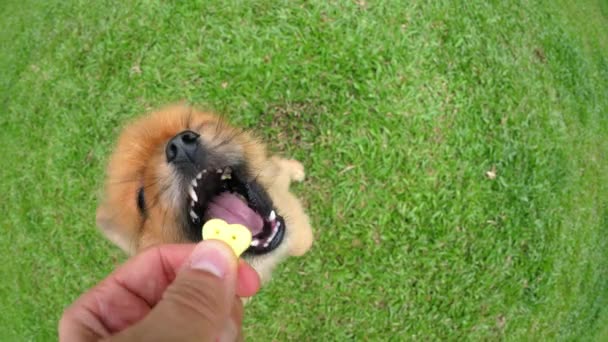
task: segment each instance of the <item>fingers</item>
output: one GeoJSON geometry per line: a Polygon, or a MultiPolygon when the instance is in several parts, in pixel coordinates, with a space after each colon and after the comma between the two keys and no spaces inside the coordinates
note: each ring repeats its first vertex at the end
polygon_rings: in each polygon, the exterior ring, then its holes
{"type": "Polygon", "coordinates": [[[186,340],[212,341],[227,334],[236,337],[238,333],[237,326],[231,316],[236,296],[237,259],[230,248],[221,241],[207,241],[197,246],[183,268],[178,273],[174,281],[165,291],[161,300],[146,317],[131,328],[116,336],[117,340],[143,340],[147,341],[186,340]]]}
{"type": "Polygon", "coordinates": [[[149,312],[151,307],[159,301],[164,291],[173,280],[177,271],[193,250],[195,245],[164,245],[166,246],[152,248],[132,258],[115,271],[103,281],[76,300],[64,313],[59,323],[59,337],[61,341],[80,340],[91,340],[87,336],[97,338],[108,336],[129,326],[142,318],[149,312]]]}
{"type": "MultiPolygon", "coordinates": [[[[94,340],[112,335],[129,327],[142,320],[161,300],[173,293],[185,303],[190,304],[197,302],[196,307],[200,305],[222,305],[209,301],[204,297],[197,300],[189,297],[189,291],[195,291],[202,284],[215,288],[220,287],[232,294],[232,300],[235,295],[243,297],[252,296],[259,290],[260,282],[257,273],[245,262],[240,259],[237,267],[234,255],[219,257],[230,260],[226,266],[229,274],[223,273],[227,278],[221,276],[222,272],[208,268],[213,266],[209,260],[198,260],[203,263],[196,266],[190,255],[196,245],[169,245],[152,248],[134,257],[119,268],[98,285],[83,295],[66,310],[60,322],[59,331],[60,341],[80,340],[94,340]],[[180,274],[186,270],[185,280],[176,291],[162,295],[176,279],[176,274],[180,274]],[[223,285],[223,281],[229,282],[233,285],[223,285]],[[202,280],[196,274],[203,273],[202,280]],[[195,270],[202,268],[207,270],[195,270]]],[[[222,242],[205,242],[203,244],[217,244],[222,242]]],[[[214,256],[207,254],[203,259],[214,256]]],[[[222,246],[216,247],[220,249],[228,247],[222,246]]],[[[230,296],[226,294],[224,301],[230,296]]]]}
{"type": "Polygon", "coordinates": [[[224,327],[219,337],[219,341],[223,342],[226,341],[243,341],[242,331],[243,309],[242,301],[235,297],[231,311],[230,315],[230,319],[225,322],[224,327]]]}
{"type": "Polygon", "coordinates": [[[258,274],[251,266],[241,259],[239,259],[238,272],[238,279],[236,291],[237,296],[242,297],[250,297],[256,294],[260,287],[260,279],[258,274]]]}

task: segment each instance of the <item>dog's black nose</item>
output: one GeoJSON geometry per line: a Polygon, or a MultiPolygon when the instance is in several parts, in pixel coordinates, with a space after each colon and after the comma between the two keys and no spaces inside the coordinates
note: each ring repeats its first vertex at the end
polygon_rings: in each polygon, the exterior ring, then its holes
{"type": "Polygon", "coordinates": [[[165,152],[166,154],[167,162],[192,161],[195,159],[197,149],[199,148],[199,144],[198,139],[200,135],[192,131],[187,130],[180,133],[175,136],[167,143],[165,152]]]}

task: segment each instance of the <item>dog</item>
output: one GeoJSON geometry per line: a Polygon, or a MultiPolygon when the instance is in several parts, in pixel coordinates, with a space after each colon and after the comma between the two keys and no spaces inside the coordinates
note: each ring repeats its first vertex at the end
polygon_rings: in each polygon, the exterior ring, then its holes
{"type": "Polygon", "coordinates": [[[135,120],[127,125],[123,130],[108,163],[103,197],[96,214],[97,225],[106,237],[130,256],[153,246],[168,243],[194,243],[201,240],[202,225],[211,218],[220,218],[231,224],[238,223],[247,227],[253,235],[251,244],[242,256],[258,273],[263,285],[270,280],[273,269],[287,256],[302,256],[312,247],[313,235],[309,219],[301,202],[289,189],[291,182],[301,182],[305,176],[304,168],[299,161],[268,155],[265,145],[250,132],[232,126],[217,114],[200,110],[188,105],[178,104],[165,107],[135,120]]]}

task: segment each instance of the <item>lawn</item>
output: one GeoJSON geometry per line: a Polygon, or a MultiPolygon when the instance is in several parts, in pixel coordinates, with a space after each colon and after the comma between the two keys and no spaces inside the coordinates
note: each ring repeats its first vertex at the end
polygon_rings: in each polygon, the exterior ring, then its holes
{"type": "Polygon", "coordinates": [[[123,122],[157,106],[183,99],[227,114],[233,123],[258,131],[275,150],[301,160],[308,170],[308,180],[294,189],[307,201],[317,239],[313,250],[303,258],[291,259],[279,268],[274,279],[246,309],[245,331],[251,341],[441,340],[608,340],[608,69],[608,4],[607,0],[553,1],[259,1],[61,1],[5,0],[0,3],[0,93],[2,108],[0,115],[0,256],[0,341],[53,340],[62,309],[126,258],[97,233],[94,220],[106,159],[123,122]]]}

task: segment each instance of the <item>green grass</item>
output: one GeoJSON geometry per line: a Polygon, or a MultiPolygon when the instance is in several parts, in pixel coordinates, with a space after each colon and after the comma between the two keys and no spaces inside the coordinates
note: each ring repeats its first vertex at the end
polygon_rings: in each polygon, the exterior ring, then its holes
{"type": "Polygon", "coordinates": [[[318,239],[310,255],[283,263],[274,280],[247,308],[246,330],[252,341],[289,340],[605,340],[608,336],[608,49],[608,4],[605,0],[557,1],[471,1],[351,2],[139,1],[5,1],[0,4],[0,95],[2,100],[0,147],[0,251],[0,339],[53,341],[61,309],[125,258],[99,235],[93,223],[105,162],[121,123],[151,108],[184,98],[228,114],[234,123],[260,131],[276,150],[300,159],[308,169],[308,181],[295,189],[306,199],[318,239]],[[495,167],[496,179],[485,177],[495,167]]]}

